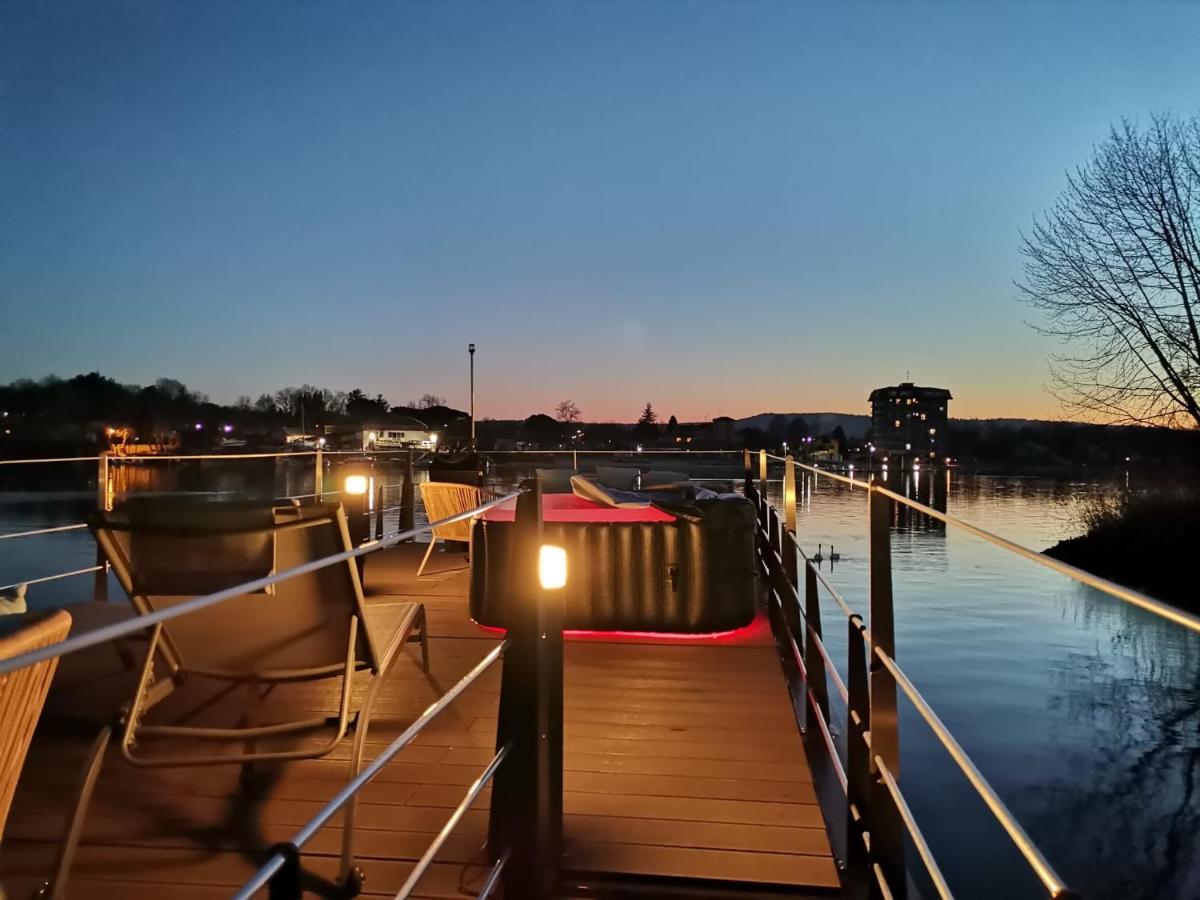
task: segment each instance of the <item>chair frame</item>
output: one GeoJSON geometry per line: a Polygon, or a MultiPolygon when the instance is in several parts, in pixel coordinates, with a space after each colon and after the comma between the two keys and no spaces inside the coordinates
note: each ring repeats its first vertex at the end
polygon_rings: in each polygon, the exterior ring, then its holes
{"type": "MultiPolygon", "coordinates": [[[[448,482],[421,482],[419,486],[427,517],[431,522],[481,505],[496,495],[477,486],[448,482]],[[427,493],[461,494],[460,503],[454,504],[450,511],[440,510],[431,514],[428,509],[431,505],[436,508],[442,500],[431,504],[427,493]],[[456,507],[466,503],[461,509],[456,507]]],[[[468,543],[468,560],[473,546],[473,518],[433,528],[428,546],[417,572],[417,578],[421,577],[438,541],[443,540],[460,540],[468,543]]]]}
{"type": "MultiPolygon", "coordinates": [[[[394,628],[381,652],[367,641],[372,659],[362,659],[359,639],[360,615],[349,616],[345,664],[295,669],[266,670],[250,674],[184,666],[161,622],[153,627],[134,694],[113,725],[106,726],[94,742],[78,786],[67,839],[61,844],[54,875],[42,893],[54,900],[62,898],[88,806],[114,730],[119,730],[122,756],[131,765],[142,768],[182,767],[241,764],[243,785],[247,783],[253,762],[322,758],[332,752],[352,729],[355,733],[350,762],[350,779],[360,773],[373,707],[380,687],[408,643],[420,642],[422,671],[429,673],[428,623],[423,603],[405,603],[408,608],[394,628]],[[206,678],[246,687],[248,696],[244,726],[229,728],[144,724],[142,718],[189,678],[206,678]],[[258,686],[341,677],[338,715],[259,726],[249,724],[261,699],[258,686]],[[171,737],[244,743],[246,751],[238,754],[150,755],[137,753],[139,738],[167,738],[171,737]],[[333,725],[334,733],[330,740],[312,749],[259,752],[255,747],[257,739],[297,734],[333,725]],[[364,670],[374,674],[357,711],[352,714],[351,698],[354,675],[364,670]],[[155,665],[161,660],[169,677],[158,679],[155,665]]],[[[139,615],[152,611],[148,600],[134,591],[131,562],[104,526],[93,524],[92,532],[139,615]]],[[[340,874],[343,887],[350,896],[361,891],[362,873],[354,864],[353,841],[357,794],[345,804],[340,874]]],[[[338,529],[344,550],[352,549],[344,510],[339,503],[331,515],[276,525],[277,530],[334,525],[338,529]]],[[[366,607],[355,559],[345,561],[359,611],[366,607]]]]}

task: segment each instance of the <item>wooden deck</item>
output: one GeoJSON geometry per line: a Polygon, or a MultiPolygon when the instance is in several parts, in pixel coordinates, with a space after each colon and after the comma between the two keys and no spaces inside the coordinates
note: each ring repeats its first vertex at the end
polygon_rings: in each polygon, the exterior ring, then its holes
{"type": "MultiPolygon", "coordinates": [[[[742,890],[754,885],[792,895],[837,893],[838,878],[770,635],[759,630],[726,643],[570,640],[565,652],[565,866],[579,882],[625,883],[626,895],[638,896],[641,884],[680,879],[685,895],[694,895],[702,878],[742,890]]],[[[348,741],[329,758],[263,766],[251,790],[239,791],[237,766],[137,771],[109,752],[68,890],[70,897],[103,899],[134,897],[212,898],[227,896],[253,873],[273,843],[289,839],[348,778],[348,741]]],[[[359,815],[357,849],[369,896],[392,896],[493,752],[500,669],[495,665],[365,789],[359,815]]],[[[25,897],[50,869],[82,758],[99,725],[130,695],[132,676],[109,646],[63,660],[12,809],[0,854],[0,879],[12,900],[25,897]]],[[[399,665],[378,706],[369,741],[376,752],[474,665],[497,640],[468,619],[460,555],[439,554],[425,579],[414,579],[418,547],[407,546],[373,557],[366,570],[371,602],[410,597],[426,603],[430,623],[432,668],[426,677],[413,657],[399,665]]],[[[485,841],[489,797],[486,791],[458,828],[417,891],[421,897],[472,897],[486,874],[485,841]]],[[[337,818],[304,850],[309,890],[319,896],[337,872],[341,818],[337,818]]],[[[290,711],[337,709],[333,684],[280,687],[270,702],[290,711]]],[[[171,698],[164,713],[191,708],[204,698],[190,687],[171,698]]],[[[205,721],[231,722],[234,704],[218,701],[201,712],[205,721]]]]}

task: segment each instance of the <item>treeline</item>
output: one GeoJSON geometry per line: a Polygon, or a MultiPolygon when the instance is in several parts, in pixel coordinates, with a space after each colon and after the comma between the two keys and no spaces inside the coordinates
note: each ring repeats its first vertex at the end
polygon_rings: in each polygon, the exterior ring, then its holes
{"type": "Polygon", "coordinates": [[[983,470],[1035,472],[1074,469],[1082,467],[1119,467],[1127,463],[1151,463],[1168,468],[1192,470],[1200,466],[1200,430],[1103,425],[1073,422],[982,420],[950,420],[950,451],[959,463],[983,470]]]}
{"type": "Polygon", "coordinates": [[[51,376],[39,380],[21,379],[0,387],[0,455],[11,457],[28,452],[41,456],[50,452],[94,449],[109,428],[130,428],[142,442],[161,443],[171,435],[183,436],[185,443],[205,443],[223,425],[232,425],[237,432],[279,430],[286,426],[311,426],[356,422],[393,412],[435,420],[437,427],[464,414],[446,407],[444,399],[429,393],[405,406],[393,406],[379,393],[372,395],[360,388],[344,392],[305,384],[259,395],[254,401],[246,394],[231,405],[213,403],[204,392],[194,391],[175,379],[161,378],[150,385],[124,384],[94,371],[67,379],[51,376]]]}

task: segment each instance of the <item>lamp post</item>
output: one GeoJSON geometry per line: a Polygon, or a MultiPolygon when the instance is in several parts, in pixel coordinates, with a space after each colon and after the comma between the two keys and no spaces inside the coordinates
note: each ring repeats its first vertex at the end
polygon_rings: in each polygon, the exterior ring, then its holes
{"type": "Polygon", "coordinates": [[[470,437],[472,451],[476,446],[475,416],[474,401],[474,358],[476,347],[473,342],[468,345],[469,356],[470,386],[470,437]]]}
{"type": "Polygon", "coordinates": [[[503,870],[505,896],[544,900],[557,896],[562,847],[563,657],[563,587],[568,583],[568,561],[564,548],[542,543],[541,487],[534,479],[524,484],[526,491],[518,499],[514,525],[510,577],[514,579],[511,607],[506,611],[508,642],[501,679],[497,732],[497,750],[508,745],[510,753],[495,777],[489,821],[489,848],[495,859],[506,853],[509,859],[503,870]]]}

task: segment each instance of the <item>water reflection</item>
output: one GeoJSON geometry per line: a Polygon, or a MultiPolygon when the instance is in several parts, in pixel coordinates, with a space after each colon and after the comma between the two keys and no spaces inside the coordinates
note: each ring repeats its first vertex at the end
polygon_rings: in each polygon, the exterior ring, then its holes
{"type": "Polygon", "coordinates": [[[1197,780],[1200,775],[1200,711],[1196,691],[1200,662],[1200,641],[1183,636],[1177,628],[1129,606],[1114,603],[1082,587],[1063,603],[1063,613],[1074,614],[1084,627],[1108,635],[1085,652],[1069,653],[1054,668],[1052,708],[1063,731],[1054,736],[1054,751],[1062,756],[1056,774],[1037,788],[1023,790],[1016,800],[1036,830],[1047,835],[1047,852],[1106,861],[1104,882],[1096,893],[1113,897],[1200,897],[1200,805],[1197,801],[1197,780]]]}

